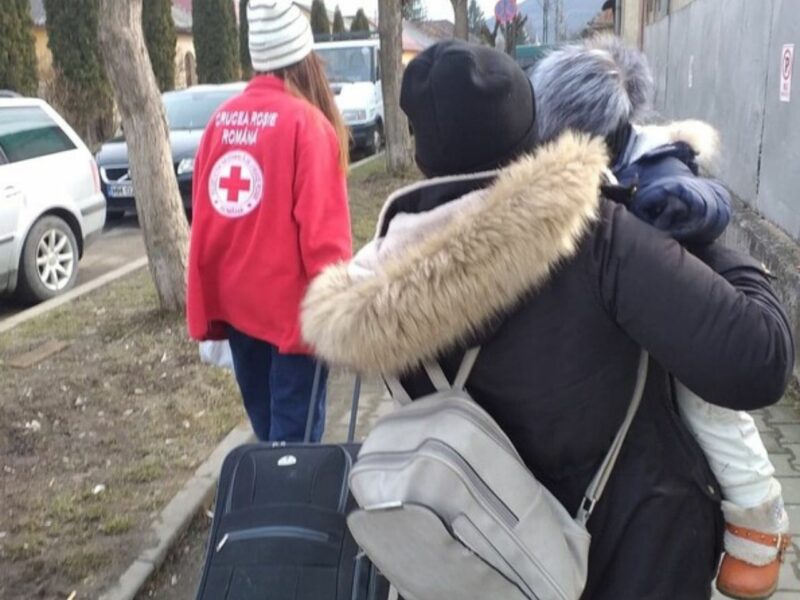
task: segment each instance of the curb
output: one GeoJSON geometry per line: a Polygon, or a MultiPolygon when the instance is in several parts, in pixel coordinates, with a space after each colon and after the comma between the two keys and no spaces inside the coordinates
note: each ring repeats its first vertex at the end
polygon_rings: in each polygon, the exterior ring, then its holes
{"type": "Polygon", "coordinates": [[[209,457],[171,500],[152,523],[149,535],[156,540],[152,545],[142,551],[118,580],[112,588],[100,596],[100,600],[133,600],[142,588],[163,563],[172,547],[188,527],[194,517],[212,497],[216,488],[219,471],[226,455],[235,447],[256,440],[249,426],[240,425],[232,430],[214,450],[209,457]]]}
{"type": "Polygon", "coordinates": [[[62,295],[51,299],[23,311],[0,322],[0,334],[5,333],[17,326],[44,314],[122,277],[147,265],[148,261],[147,257],[142,257],[128,264],[118,268],[77,287],[62,295]]]}

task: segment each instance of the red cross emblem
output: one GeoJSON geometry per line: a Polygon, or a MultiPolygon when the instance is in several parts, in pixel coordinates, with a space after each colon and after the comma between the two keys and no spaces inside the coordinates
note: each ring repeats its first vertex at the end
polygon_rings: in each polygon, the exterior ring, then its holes
{"type": "Polygon", "coordinates": [[[242,170],[241,166],[232,166],[229,177],[225,177],[221,178],[219,187],[227,192],[227,202],[238,202],[241,192],[249,192],[251,188],[251,180],[242,177],[242,170]]]}
{"type": "Polygon", "coordinates": [[[208,183],[208,192],[210,201],[215,210],[221,215],[228,218],[237,218],[245,216],[257,208],[262,200],[264,191],[264,177],[260,166],[254,157],[244,150],[236,150],[227,153],[218,159],[211,171],[208,183]]]}

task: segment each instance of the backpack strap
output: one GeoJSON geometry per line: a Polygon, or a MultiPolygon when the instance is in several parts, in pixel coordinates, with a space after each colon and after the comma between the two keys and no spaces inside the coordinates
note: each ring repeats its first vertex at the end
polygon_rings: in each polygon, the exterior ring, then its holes
{"type": "Polygon", "coordinates": [[[464,390],[466,384],[476,362],[481,349],[480,345],[467,350],[463,358],[452,387],[456,390],[464,390]]]}
{"type": "MultiPolygon", "coordinates": [[[[425,363],[424,368],[429,378],[437,391],[463,391],[480,352],[480,345],[469,349],[465,353],[452,385],[437,362],[425,363]]],[[[384,381],[392,396],[399,404],[406,405],[412,400],[397,377],[384,377],[384,381]]]]}
{"type": "Polygon", "coordinates": [[[425,370],[437,391],[463,391],[467,381],[471,373],[480,351],[480,346],[468,349],[465,353],[455,378],[452,384],[449,381],[438,363],[431,362],[424,365],[425,370]]]}
{"type": "Polygon", "coordinates": [[[581,525],[585,526],[602,494],[611,475],[625,439],[642,399],[647,379],[649,363],[649,354],[643,349],[640,354],[636,383],[632,398],[626,416],[615,437],[609,450],[595,476],[588,487],[577,514],[576,521],[581,525]]]}
{"type": "Polygon", "coordinates": [[[402,406],[404,406],[411,403],[412,399],[411,398],[403,386],[399,378],[384,376],[383,379],[386,386],[393,400],[402,406]]]}
{"type": "Polygon", "coordinates": [[[434,362],[424,364],[424,368],[429,378],[438,392],[445,391],[450,389],[451,385],[439,364],[434,362]]]}

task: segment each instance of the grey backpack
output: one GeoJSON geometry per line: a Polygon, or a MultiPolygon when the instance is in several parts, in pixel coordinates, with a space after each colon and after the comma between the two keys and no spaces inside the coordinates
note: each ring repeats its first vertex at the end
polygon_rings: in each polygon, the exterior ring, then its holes
{"type": "Polygon", "coordinates": [[[450,383],[438,365],[428,365],[425,369],[438,391],[412,403],[397,380],[387,381],[395,399],[406,405],[380,419],[365,441],[350,477],[351,490],[360,507],[348,517],[349,528],[360,546],[406,600],[440,600],[451,598],[462,600],[578,600],[586,584],[590,536],[585,525],[608,480],[642,396],[647,375],[648,355],[642,350],[633,397],[625,419],[586,493],[577,517],[573,518],[552,494],[527,469],[508,437],[488,414],[463,389],[480,349],[467,351],[454,382],[450,383]]]}

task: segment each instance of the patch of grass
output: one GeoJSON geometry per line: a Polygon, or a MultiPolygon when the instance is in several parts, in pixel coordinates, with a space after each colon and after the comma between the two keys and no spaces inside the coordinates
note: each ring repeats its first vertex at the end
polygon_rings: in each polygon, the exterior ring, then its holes
{"type": "Polygon", "coordinates": [[[3,545],[2,553],[4,557],[13,562],[24,561],[34,558],[39,555],[45,544],[44,536],[40,534],[28,534],[3,545]]]}
{"type": "Polygon", "coordinates": [[[143,510],[150,512],[152,512],[162,508],[166,500],[163,493],[159,491],[154,491],[149,495],[141,500],[140,501],[140,505],[143,510]]]}
{"type": "Polygon", "coordinates": [[[113,334],[115,327],[124,326],[126,331],[130,331],[130,324],[124,320],[114,320],[111,316],[111,309],[120,305],[136,307],[138,313],[144,306],[154,312],[157,308],[157,297],[147,269],[141,269],[130,276],[85,297],[19,325],[6,334],[0,337],[0,351],[5,351],[21,340],[26,340],[31,348],[47,339],[54,338],[62,340],[78,337],[98,326],[106,326],[113,334]],[[81,310],[76,310],[76,304],[81,304],[81,310]]]}
{"type": "Polygon", "coordinates": [[[60,565],[61,569],[71,580],[76,581],[82,580],[89,575],[98,571],[108,564],[110,560],[109,554],[90,549],[79,548],[70,552],[63,557],[60,565]]]}
{"type": "Polygon", "coordinates": [[[348,178],[350,185],[361,183],[367,178],[375,174],[382,174],[386,172],[386,165],[385,154],[384,156],[378,157],[355,168],[351,169],[348,178]]]}
{"type": "Polygon", "coordinates": [[[54,496],[49,502],[47,506],[47,516],[55,522],[63,524],[75,521],[81,513],[81,506],[80,499],[74,492],[66,492],[54,496]]]}
{"type": "Polygon", "coordinates": [[[83,323],[82,315],[75,315],[67,307],[54,310],[36,319],[31,320],[16,327],[9,332],[9,337],[15,337],[25,339],[36,340],[56,336],[60,339],[66,339],[80,333],[83,323]]]}
{"type": "Polygon", "coordinates": [[[127,482],[136,483],[145,483],[153,481],[161,477],[164,472],[163,460],[153,456],[149,456],[136,463],[125,471],[122,478],[127,482]]]}
{"type": "Polygon", "coordinates": [[[46,531],[49,535],[60,536],[68,533],[77,539],[84,540],[90,539],[94,534],[97,522],[105,522],[108,518],[116,499],[108,492],[96,496],[87,490],[81,493],[75,492],[64,492],[53,497],[39,513],[37,521],[42,524],[49,522],[49,527],[43,529],[41,524],[36,531],[46,531]]]}
{"type": "Polygon", "coordinates": [[[119,535],[128,532],[133,526],[133,520],[128,516],[118,515],[105,520],[100,526],[99,529],[104,535],[119,535]]]}
{"type": "Polygon", "coordinates": [[[113,501],[109,498],[103,498],[102,503],[96,502],[85,506],[81,514],[80,519],[81,523],[95,523],[107,519],[111,509],[108,505],[113,501]]]}

